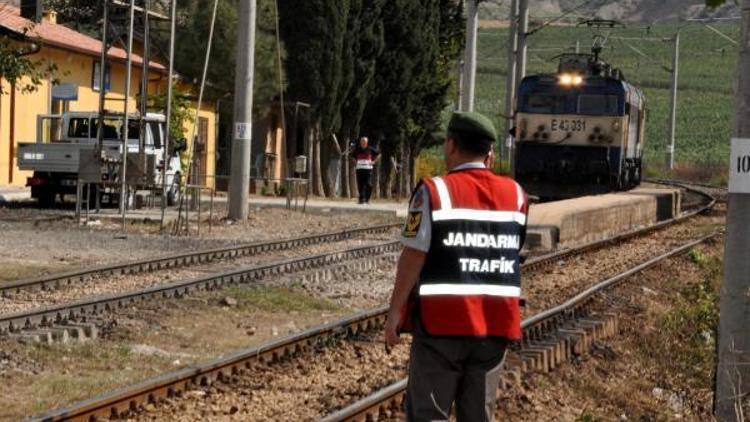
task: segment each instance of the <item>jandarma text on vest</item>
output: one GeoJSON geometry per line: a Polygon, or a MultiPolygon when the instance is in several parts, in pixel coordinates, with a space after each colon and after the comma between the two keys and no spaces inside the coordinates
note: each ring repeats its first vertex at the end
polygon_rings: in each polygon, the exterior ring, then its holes
{"type": "Polygon", "coordinates": [[[509,249],[518,250],[520,247],[520,236],[516,235],[491,235],[479,233],[461,233],[449,232],[443,242],[444,246],[461,247],[490,248],[497,249],[509,249]]]}

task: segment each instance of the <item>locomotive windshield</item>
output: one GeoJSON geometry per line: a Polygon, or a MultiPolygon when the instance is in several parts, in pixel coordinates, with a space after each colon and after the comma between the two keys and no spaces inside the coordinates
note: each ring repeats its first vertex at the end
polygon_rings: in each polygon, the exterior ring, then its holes
{"type": "Polygon", "coordinates": [[[571,114],[611,116],[621,115],[624,111],[624,106],[621,102],[619,95],[615,94],[584,93],[578,92],[569,92],[565,94],[532,92],[522,96],[520,100],[520,112],[542,114],[571,114]]]}
{"type": "Polygon", "coordinates": [[[617,115],[619,110],[618,103],[618,95],[598,94],[578,94],[577,109],[577,114],[594,115],[617,115]]]}
{"type": "Polygon", "coordinates": [[[528,95],[526,103],[526,112],[535,113],[541,113],[556,114],[565,113],[565,97],[561,96],[537,93],[533,93],[528,95]]]}

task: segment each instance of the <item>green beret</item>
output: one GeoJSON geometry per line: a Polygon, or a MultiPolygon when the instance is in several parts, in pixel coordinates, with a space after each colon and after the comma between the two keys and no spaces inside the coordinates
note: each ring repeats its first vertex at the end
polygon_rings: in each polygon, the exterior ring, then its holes
{"type": "Polygon", "coordinates": [[[481,139],[495,141],[497,138],[497,132],[491,120],[482,114],[474,112],[454,112],[450,120],[448,127],[448,132],[455,132],[475,136],[481,139]]]}

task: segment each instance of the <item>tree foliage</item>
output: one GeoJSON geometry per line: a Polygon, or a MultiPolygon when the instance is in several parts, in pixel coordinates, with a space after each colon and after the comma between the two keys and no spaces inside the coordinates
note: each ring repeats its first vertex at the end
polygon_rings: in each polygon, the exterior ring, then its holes
{"type": "MultiPolygon", "coordinates": [[[[199,83],[202,73],[213,8],[214,0],[184,0],[179,3],[175,66],[178,72],[199,83]]],[[[232,93],[234,85],[239,0],[219,0],[214,37],[207,77],[211,90],[218,94],[232,93]]],[[[273,0],[258,0],[258,14],[257,18],[254,90],[255,94],[254,109],[257,114],[267,107],[268,102],[279,93],[278,70],[276,62],[275,14],[273,0]]],[[[166,46],[167,39],[163,35],[160,43],[166,46]]]]}
{"type": "MultiPolygon", "coordinates": [[[[36,91],[44,79],[51,79],[53,84],[57,82],[56,76],[58,68],[55,64],[33,58],[42,43],[32,37],[25,40],[17,39],[5,34],[0,37],[0,80],[4,80],[21,92],[26,93],[36,91]]],[[[23,29],[23,37],[32,32],[33,26],[23,29]]],[[[6,93],[0,84],[0,94],[6,93]]],[[[0,11],[5,6],[0,3],[0,11]]]]}
{"type": "Polygon", "coordinates": [[[287,89],[290,99],[311,103],[311,113],[320,129],[321,137],[326,138],[339,129],[341,123],[340,108],[346,97],[344,90],[344,40],[347,35],[347,28],[351,27],[348,21],[352,0],[308,0],[304,2],[293,0],[279,0],[280,18],[280,29],[288,55],[286,62],[287,89]]]}
{"type": "MultiPolygon", "coordinates": [[[[4,36],[0,38],[0,78],[6,81],[12,86],[24,93],[32,92],[36,91],[44,79],[52,78],[53,83],[58,82],[55,78],[58,69],[56,65],[52,63],[48,63],[42,60],[34,60],[32,55],[37,45],[15,42],[4,36]]],[[[2,85],[0,85],[0,94],[5,94],[2,85]]]]}
{"type": "Polygon", "coordinates": [[[280,0],[282,35],[288,54],[286,64],[288,97],[311,103],[313,120],[319,128],[318,138],[323,140],[324,150],[331,134],[336,134],[341,143],[365,134],[376,142],[384,154],[385,173],[389,171],[391,157],[406,163],[402,168],[409,171],[409,163],[423,146],[434,140],[432,134],[440,128],[449,92],[454,83],[455,63],[460,52],[463,33],[462,3],[454,0],[428,0],[417,2],[409,0],[312,0],[301,3],[293,0],[280,0]]]}
{"type": "MultiPolygon", "coordinates": [[[[186,125],[194,122],[194,114],[191,110],[191,94],[180,90],[173,83],[173,96],[172,96],[170,120],[170,139],[180,139],[187,138],[186,133],[186,125]]],[[[167,99],[166,91],[159,94],[149,96],[148,101],[148,108],[156,112],[161,112],[166,109],[167,99]]]]}
{"type": "Polygon", "coordinates": [[[344,49],[344,61],[343,90],[347,93],[341,111],[342,124],[340,137],[342,141],[352,140],[358,136],[360,130],[360,126],[373,84],[378,56],[382,54],[384,47],[384,26],[382,20],[383,8],[387,0],[352,0],[352,7],[347,28],[348,35],[344,49]]]}

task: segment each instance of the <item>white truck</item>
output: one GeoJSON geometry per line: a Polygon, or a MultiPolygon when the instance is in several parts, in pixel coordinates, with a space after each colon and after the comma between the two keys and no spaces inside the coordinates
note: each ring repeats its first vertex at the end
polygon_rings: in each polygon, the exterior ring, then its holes
{"type": "MultiPolygon", "coordinates": [[[[19,143],[17,155],[19,169],[34,171],[33,176],[27,179],[27,186],[31,187],[32,197],[37,199],[42,207],[53,205],[57,195],[76,194],[78,181],[83,177],[80,173],[85,160],[94,155],[97,147],[98,112],[68,112],[58,115],[41,115],[37,117],[37,140],[32,143],[19,143]]],[[[145,125],[144,154],[140,154],[140,120],[138,115],[129,116],[128,129],[128,167],[129,173],[133,160],[138,158],[154,167],[139,174],[149,179],[132,182],[141,185],[161,186],[164,151],[164,130],[165,118],[163,114],[148,113],[144,119],[145,125]]],[[[123,114],[105,114],[103,121],[103,137],[100,154],[101,162],[110,163],[101,174],[102,193],[109,196],[112,203],[118,200],[117,183],[121,169],[122,137],[124,118],[123,114]]],[[[166,175],[168,203],[174,203],[180,191],[181,171],[179,155],[173,152],[169,157],[166,175]]],[[[128,183],[131,184],[131,175],[127,174],[128,183]]]]}

